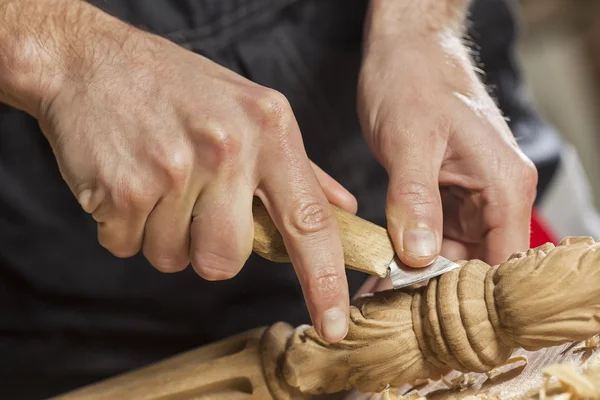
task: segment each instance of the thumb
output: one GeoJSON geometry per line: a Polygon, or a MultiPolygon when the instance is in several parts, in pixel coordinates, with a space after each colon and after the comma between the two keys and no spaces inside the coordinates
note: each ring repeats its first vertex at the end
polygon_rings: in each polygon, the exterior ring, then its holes
{"type": "MultiPolygon", "coordinates": [[[[443,217],[441,199],[438,183],[438,175],[439,169],[435,169],[430,160],[425,161],[430,165],[424,165],[423,158],[420,158],[420,165],[415,170],[415,164],[407,163],[392,166],[388,171],[390,178],[386,209],[388,230],[400,260],[406,265],[414,267],[423,267],[432,263],[439,254],[442,240],[443,217]],[[406,165],[411,165],[407,170],[406,165]]],[[[399,159],[405,161],[411,157],[401,157],[399,159]]]]}

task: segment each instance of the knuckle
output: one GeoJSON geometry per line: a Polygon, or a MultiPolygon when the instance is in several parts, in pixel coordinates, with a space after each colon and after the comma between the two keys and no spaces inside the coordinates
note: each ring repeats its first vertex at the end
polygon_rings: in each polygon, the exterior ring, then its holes
{"type": "Polygon", "coordinates": [[[139,184],[135,184],[130,180],[118,186],[118,189],[113,191],[113,201],[117,209],[124,209],[145,210],[152,207],[153,194],[152,191],[146,190],[139,184]]]}
{"type": "Polygon", "coordinates": [[[310,289],[315,295],[324,296],[334,296],[339,293],[343,282],[343,276],[337,268],[331,266],[329,267],[323,267],[315,270],[311,278],[312,284],[310,289]]]}
{"type": "Polygon", "coordinates": [[[522,205],[515,197],[511,197],[508,191],[499,186],[491,186],[482,191],[481,196],[482,206],[487,210],[486,215],[489,225],[494,226],[498,226],[515,217],[515,212],[518,207],[522,205]]]}
{"type": "Polygon", "coordinates": [[[523,169],[523,177],[524,193],[527,199],[533,199],[537,196],[538,175],[538,171],[532,161],[527,161],[523,169]]]}
{"type": "Polygon", "coordinates": [[[516,150],[515,157],[509,157],[501,162],[498,168],[500,172],[495,182],[494,196],[500,204],[505,204],[512,209],[529,208],[534,201],[537,195],[538,175],[538,171],[534,163],[521,152],[516,150]]]}
{"type": "Polygon", "coordinates": [[[146,208],[149,203],[149,196],[144,191],[137,188],[133,188],[124,193],[123,199],[124,197],[123,203],[124,203],[132,208],[140,210],[146,208]]]}
{"type": "Polygon", "coordinates": [[[261,113],[261,124],[265,128],[279,132],[286,132],[290,124],[293,119],[293,115],[290,104],[286,97],[281,93],[275,90],[270,89],[266,89],[257,97],[257,103],[261,113]]]}
{"type": "Polygon", "coordinates": [[[244,261],[237,257],[225,256],[212,252],[198,250],[193,252],[191,259],[192,265],[197,274],[207,280],[213,281],[230,279],[237,275],[243,266],[244,261]]]}
{"type": "Polygon", "coordinates": [[[335,221],[333,210],[330,206],[322,201],[315,199],[303,199],[296,202],[293,207],[287,225],[292,232],[302,236],[313,234],[329,229],[334,225],[335,221]]]}
{"type": "Polygon", "coordinates": [[[421,182],[415,180],[411,180],[407,182],[401,182],[390,187],[389,196],[389,200],[393,203],[399,202],[408,203],[415,207],[433,205],[436,201],[435,192],[431,187],[421,182]]]}
{"type": "Polygon", "coordinates": [[[76,186],[74,192],[77,200],[80,205],[85,212],[89,214],[93,214],[100,206],[103,200],[102,191],[88,183],[87,183],[76,186]]]}
{"type": "Polygon", "coordinates": [[[231,134],[229,129],[219,123],[212,122],[205,125],[203,131],[209,141],[210,152],[215,161],[213,163],[215,168],[228,164],[237,159],[241,152],[241,144],[239,140],[231,134]]]}
{"type": "Polygon", "coordinates": [[[164,157],[161,162],[161,166],[169,183],[175,187],[183,187],[187,183],[191,176],[194,164],[194,160],[193,153],[184,149],[172,150],[166,157],[164,157]]]}

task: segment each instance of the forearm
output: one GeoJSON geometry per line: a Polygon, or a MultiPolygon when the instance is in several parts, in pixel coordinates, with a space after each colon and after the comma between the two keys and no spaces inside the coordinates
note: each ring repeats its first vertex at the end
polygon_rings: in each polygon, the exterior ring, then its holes
{"type": "Polygon", "coordinates": [[[53,83],[56,72],[62,69],[57,52],[60,46],[58,42],[63,34],[61,28],[62,22],[66,17],[67,10],[72,1],[44,1],[0,0],[0,101],[4,102],[33,114],[36,114],[43,96],[44,88],[49,89],[57,83],[53,83]]]}
{"type": "Polygon", "coordinates": [[[73,79],[91,70],[98,57],[103,53],[102,48],[105,42],[98,39],[116,35],[113,25],[118,21],[81,0],[0,0],[0,101],[21,109],[36,117],[67,79],[73,79]]]}
{"type": "Polygon", "coordinates": [[[407,36],[444,32],[449,30],[461,35],[464,27],[468,9],[471,0],[370,0],[369,8],[366,20],[365,34],[367,38],[386,36],[407,36]]]}

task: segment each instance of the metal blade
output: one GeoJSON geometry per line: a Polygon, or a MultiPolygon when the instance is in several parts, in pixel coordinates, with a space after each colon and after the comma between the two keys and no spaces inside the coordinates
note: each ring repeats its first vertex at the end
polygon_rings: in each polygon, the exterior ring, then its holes
{"type": "Polygon", "coordinates": [[[403,288],[438,276],[461,266],[443,257],[439,256],[433,263],[426,267],[420,268],[416,268],[408,267],[395,257],[389,265],[389,274],[394,289],[403,288]]]}

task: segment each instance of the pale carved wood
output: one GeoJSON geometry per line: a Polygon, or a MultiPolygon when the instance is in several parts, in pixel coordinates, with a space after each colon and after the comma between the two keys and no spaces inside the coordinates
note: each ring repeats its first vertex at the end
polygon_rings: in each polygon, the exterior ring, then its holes
{"type": "Polygon", "coordinates": [[[280,322],[267,330],[260,329],[190,352],[155,365],[60,397],[64,400],[92,400],[122,398],[149,399],[302,399],[312,394],[333,393],[354,388],[362,392],[375,392],[413,382],[420,378],[433,377],[449,370],[484,372],[504,363],[516,348],[534,350],[586,339],[600,332],[600,245],[589,238],[566,238],[557,248],[549,244],[512,256],[507,262],[492,268],[479,260],[461,261],[462,267],[430,281],[427,287],[409,291],[389,291],[362,298],[352,307],[349,334],[343,341],[335,344],[324,343],[310,326],[292,328],[280,322]]]}
{"type": "Polygon", "coordinates": [[[131,399],[140,400],[256,400],[282,398],[293,400],[306,398],[287,385],[285,380],[279,378],[281,361],[285,350],[287,340],[293,331],[292,327],[284,323],[279,323],[269,328],[258,328],[200,348],[181,354],[147,367],[56,397],[56,399],[101,400],[131,399]]]}
{"type": "MultiPolygon", "coordinates": [[[[383,278],[387,275],[389,266],[395,255],[393,244],[386,229],[345,211],[335,206],[331,206],[334,215],[340,228],[341,239],[344,252],[344,259],[346,267],[383,278]]],[[[253,201],[254,235],[253,251],[264,258],[276,262],[285,262],[290,261],[283,239],[276,227],[264,205],[256,196],[253,201]]]]}

